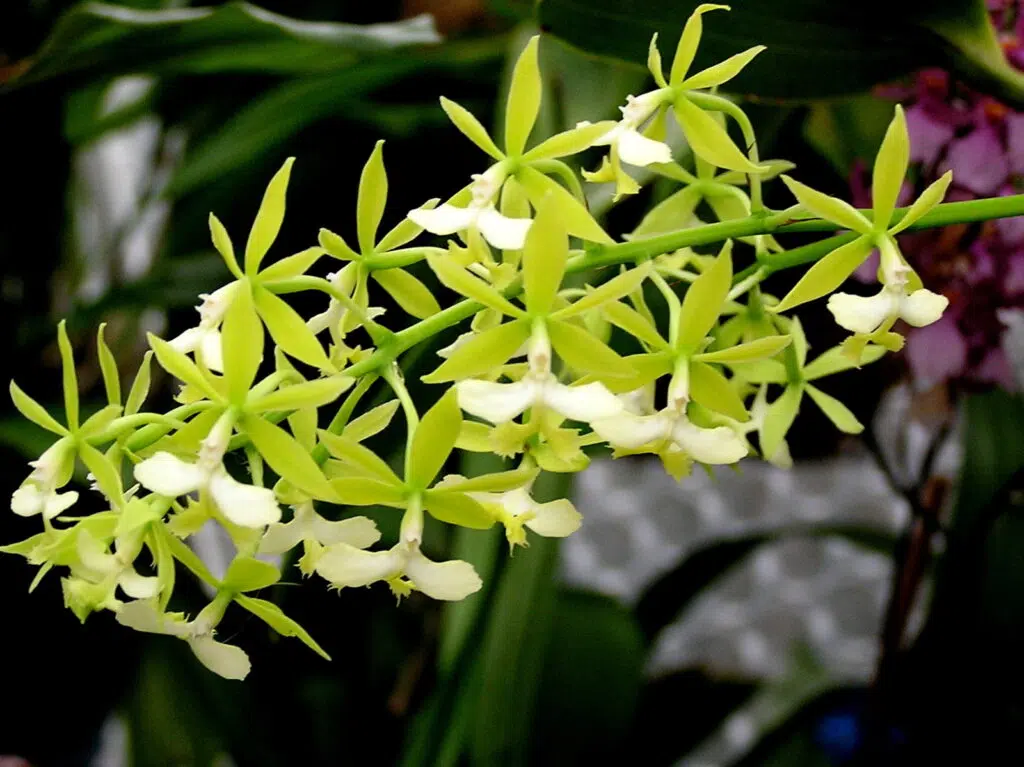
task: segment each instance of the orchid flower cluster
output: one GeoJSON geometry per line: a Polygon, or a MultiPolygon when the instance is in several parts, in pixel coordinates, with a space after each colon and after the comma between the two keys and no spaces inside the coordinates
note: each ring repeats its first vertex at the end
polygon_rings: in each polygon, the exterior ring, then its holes
{"type": "Polygon", "coordinates": [[[75,361],[63,322],[58,328],[64,383],[64,423],[11,382],[11,396],[24,416],[56,437],[11,499],[14,514],[40,517],[43,532],[4,548],[39,568],[33,586],[54,567],[61,570],[65,604],[81,619],[108,609],[126,627],[178,637],[211,671],[233,680],[245,677],[251,666],[244,650],[216,638],[227,609],[242,609],[327,657],[320,644],[272,602],[254,595],[284,579],[283,563],[335,590],[385,583],[399,599],[415,591],[437,600],[462,600],[483,586],[472,565],[424,549],[424,528],[432,520],[472,529],[502,526],[512,550],[535,536],[565,537],[579,528],[582,516],[568,499],[538,502],[531,490],[540,472],[579,472],[595,450],[656,455],[678,479],[697,465],[730,465],[756,453],[781,466],[790,465],[786,437],[806,394],[843,433],[863,430],[847,407],[819,387],[823,379],[876,360],[902,343],[895,322],[921,326],[939,320],[947,300],[923,287],[893,239],[941,201],[949,176],[933,184],[908,210],[893,213],[909,152],[906,124],[899,109],[882,145],[874,173],[874,209],[869,216],[783,175],[798,204],[785,212],[766,210],[760,185],[793,165],[759,160],[749,121],[736,104],[713,92],[741,71],[762,49],[756,47],[692,74],[704,14],[726,6],[701,5],[686,23],[667,77],[654,39],[648,58],[657,89],[628,99],[619,121],[586,123],[530,145],[543,90],[535,37],[513,68],[502,147],[461,105],[441,100],[453,124],[494,161],[445,202],[430,200],[379,237],[389,187],[379,142],[359,181],[355,247],[325,228],[315,246],[266,264],[284,217],[291,160],[271,179],[240,259],[224,226],[211,214],[211,238],[233,280],[202,298],[199,325],[167,341],[155,336],[127,394],[100,327],[97,344],[108,405],[81,419],[75,361]],[[592,147],[607,147],[607,156],[585,181],[614,184],[619,197],[640,191],[627,167],[645,167],[683,187],[649,212],[635,232],[616,243],[589,212],[576,171],[563,160],[592,147]],[[786,254],[771,235],[801,217],[856,236],[818,261],[781,301],[761,291],[761,282],[786,254]],[[828,306],[851,339],[808,360],[808,345],[798,319],[782,312],[829,294],[828,306]],[[461,324],[464,332],[437,353],[442,361],[422,379],[438,394],[424,412],[406,387],[402,354],[461,324]],[[215,575],[188,543],[208,523],[223,527],[237,549],[227,573],[215,575]],[[181,569],[205,583],[214,597],[194,618],[170,610],[181,569]],[[833,292],[876,249],[881,252],[880,293],[867,298],[833,292]],[[507,461],[503,471],[470,477],[445,472],[455,450],[492,453],[507,461]],[[153,360],[181,385],[169,413],[145,412],[153,360]],[[363,443],[390,427],[401,410],[406,444],[401,456],[379,455],[363,443]],[[82,517],[70,515],[80,497],[68,484],[84,468],[104,510],[82,517]],[[351,510],[370,506],[394,510],[400,533],[383,548],[374,521],[351,510]],[[283,296],[313,290],[326,298],[323,312],[304,320],[283,296]],[[664,140],[671,113],[694,155],[687,168],[664,140]],[[448,238],[443,247],[409,244],[426,232],[448,238]],[[383,291],[398,305],[386,312],[371,302],[383,291]],[[740,150],[725,121],[733,120],[749,150],[740,150]],[[682,245],[721,245],[710,255],[682,245]],[[442,309],[449,290],[461,298],[442,309]],[[720,219],[706,227],[696,214],[720,219]],[[752,263],[737,272],[739,256],[752,263]]]}

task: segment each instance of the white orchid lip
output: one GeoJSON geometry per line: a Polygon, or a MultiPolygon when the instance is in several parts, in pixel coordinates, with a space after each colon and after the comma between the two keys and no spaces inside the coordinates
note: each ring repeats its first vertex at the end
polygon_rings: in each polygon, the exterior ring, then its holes
{"type": "Polygon", "coordinates": [[[904,287],[900,285],[895,287],[884,287],[876,296],[857,296],[844,293],[836,293],[830,297],[827,304],[837,323],[842,327],[855,333],[868,334],[875,332],[889,319],[901,319],[915,327],[923,327],[939,320],[950,302],[946,297],[923,288],[908,294],[904,292],[904,287]]]}
{"type": "Polygon", "coordinates": [[[553,374],[542,374],[531,373],[516,383],[497,383],[479,380],[467,380],[456,384],[459,405],[464,411],[496,424],[510,421],[531,407],[546,407],[570,419],[583,422],[614,416],[622,410],[622,403],[601,383],[595,382],[579,386],[569,386],[559,383],[553,374]]]}
{"type": "Polygon", "coordinates": [[[723,426],[708,428],[695,426],[682,412],[667,409],[654,415],[640,416],[625,411],[611,418],[596,420],[591,423],[596,433],[612,445],[628,449],[637,449],[653,443],[669,443],[701,463],[712,465],[734,464],[749,453],[746,442],[730,428],[723,426]]]}

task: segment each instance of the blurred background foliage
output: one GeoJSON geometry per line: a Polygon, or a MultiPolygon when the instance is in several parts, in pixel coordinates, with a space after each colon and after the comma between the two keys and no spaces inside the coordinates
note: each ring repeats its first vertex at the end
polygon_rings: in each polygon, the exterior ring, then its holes
{"type": "MultiPolygon", "coordinates": [[[[791,677],[777,683],[715,678],[699,667],[652,679],[643,673],[654,639],[706,586],[774,535],[727,541],[703,548],[656,581],[634,607],[558,584],[558,543],[542,538],[510,559],[497,532],[435,530],[432,545],[474,562],[487,587],[464,602],[442,608],[414,597],[397,608],[379,591],[276,587],[271,595],[334,656],[332,664],[230,612],[225,635],[243,635],[257,671],[243,685],[214,678],[171,639],[141,638],[100,615],[82,626],[61,605],[59,582],[51,575],[29,596],[30,571],[19,558],[0,557],[4,623],[0,648],[7,663],[0,749],[40,765],[95,764],[104,724],[115,713],[126,726],[129,764],[354,765],[673,764],[701,743],[737,706],[763,712],[766,736],[751,746],[743,764],[815,765],[980,755],[1015,745],[1024,716],[1024,666],[1018,656],[1024,633],[1024,530],[1019,511],[1024,463],[1024,408],[1015,394],[957,390],[964,421],[965,459],[953,513],[943,516],[923,497],[924,479],[905,489],[916,515],[904,541],[854,529],[780,531],[777,535],[843,535],[903,562],[943,540],[927,621],[916,642],[903,645],[898,605],[876,682],[868,689],[836,689],[807,654],[795,653],[791,677]]],[[[545,31],[542,58],[548,93],[539,133],[605,117],[647,81],[641,58],[654,31],[670,46],[695,3],[664,0],[380,0],[374,3],[309,0],[211,4],[150,0],[112,4],[9,0],[0,11],[0,142],[6,157],[0,188],[0,285],[7,327],[0,344],[5,373],[57,410],[59,377],[52,327],[64,315],[83,360],[80,376],[95,403],[103,396],[91,339],[100,320],[120,362],[131,371],[143,352],[145,329],[174,334],[191,324],[196,296],[221,284],[224,268],[209,243],[206,216],[214,210],[231,232],[246,229],[268,176],[289,155],[297,156],[281,250],[306,248],[323,225],[350,237],[358,174],[376,139],[383,138],[391,183],[391,217],[459,188],[484,159],[446,121],[436,101],[444,93],[492,123],[500,119],[508,64],[537,27],[545,31]]],[[[892,105],[870,89],[935,65],[1013,107],[1024,104],[1022,77],[1004,62],[981,0],[905,0],[839,4],[818,0],[737,0],[733,13],[708,23],[704,55],[715,60],[758,42],[770,48],[735,84],[759,131],[762,156],[792,159],[803,182],[844,195],[851,166],[872,157],[892,105]]],[[[3,491],[12,492],[46,439],[5,404],[0,411],[3,491]]],[[[904,374],[899,360],[841,379],[833,391],[867,423],[885,387],[904,374]]],[[[615,235],[631,229],[649,201],[668,192],[660,182],[611,211],[601,189],[591,200],[615,235]]],[[[833,432],[818,413],[802,414],[791,440],[796,459],[820,457],[833,432]]],[[[820,306],[803,315],[812,346],[827,348],[841,337],[820,306]]],[[[1,515],[0,543],[35,533],[29,521],[1,515]]],[[[569,493],[563,477],[548,477],[542,495],[569,493]]],[[[767,204],[782,208],[789,201],[773,187],[767,204]]],[[[162,380],[157,402],[169,402],[168,381],[162,380]]]]}

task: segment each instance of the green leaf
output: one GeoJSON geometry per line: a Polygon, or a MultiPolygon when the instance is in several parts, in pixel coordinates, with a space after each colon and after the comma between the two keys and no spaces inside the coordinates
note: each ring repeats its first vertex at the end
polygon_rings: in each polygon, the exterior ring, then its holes
{"type": "Polygon", "coordinates": [[[384,53],[404,46],[441,42],[430,17],[420,16],[392,23],[370,24],[350,24],[292,19],[241,1],[215,7],[140,10],[120,5],[89,3],[77,4],[60,18],[30,69],[16,81],[24,85],[67,74],[93,79],[145,71],[160,73],[188,73],[253,72],[261,75],[274,74],[330,73],[350,64],[357,55],[384,53]]]}
{"type": "Polygon", "coordinates": [[[383,140],[378,140],[361,174],[358,190],[356,220],[357,218],[357,235],[359,246],[363,254],[371,253],[374,249],[376,236],[386,205],[388,190],[388,182],[382,155],[383,140]]]}
{"type": "Polygon", "coordinates": [[[682,84],[683,88],[690,90],[713,88],[721,85],[737,76],[755,57],[767,48],[762,45],[758,45],[736,54],[723,61],[708,68],[686,79],[682,84]]]}
{"type": "Polygon", "coordinates": [[[619,301],[604,304],[601,308],[601,315],[611,323],[625,331],[629,335],[648,345],[652,349],[666,349],[670,346],[661,336],[653,324],[644,316],[629,306],[619,301]]]}
{"type": "Polygon", "coordinates": [[[97,334],[97,354],[106,393],[109,404],[115,404],[120,405],[121,401],[120,382],[120,376],[116,361],[104,338],[105,323],[100,323],[97,334]]]}
{"type": "Polygon", "coordinates": [[[705,362],[722,363],[727,364],[748,362],[773,357],[790,344],[792,338],[788,336],[770,336],[721,350],[695,355],[693,359],[705,362]]]}
{"type": "Polygon", "coordinates": [[[332,480],[331,484],[339,503],[358,506],[381,505],[397,508],[403,508],[407,505],[404,486],[387,483],[370,477],[347,477],[332,480]]]}
{"type": "Polygon", "coordinates": [[[324,500],[334,500],[336,496],[330,484],[315,461],[296,439],[279,427],[260,418],[252,416],[246,416],[241,423],[244,431],[269,465],[277,474],[311,497],[324,500]]]}
{"type": "Polygon", "coordinates": [[[541,102],[542,83],[538,60],[538,50],[539,36],[531,37],[518,59],[513,70],[508,96],[505,115],[505,151],[512,156],[521,155],[535,123],[541,102]]]}
{"type": "Polygon", "coordinates": [[[128,394],[124,411],[127,416],[138,412],[148,395],[151,378],[151,362],[153,355],[153,351],[147,351],[144,356],[128,394]]]}
{"type": "MultiPolygon", "coordinates": [[[[227,385],[230,402],[241,405],[245,400],[263,359],[264,343],[264,331],[254,304],[252,288],[247,279],[238,282],[222,324],[222,342],[224,375],[227,385]]],[[[161,354],[157,351],[158,361],[161,354]]]]}
{"type": "Polygon", "coordinates": [[[872,184],[872,193],[874,220],[874,226],[881,230],[887,230],[904,180],[909,163],[910,142],[906,121],[902,107],[898,103],[895,108],[895,116],[889,125],[875,160],[872,184]]]}
{"type": "Polygon", "coordinates": [[[256,285],[252,293],[256,310],[276,344],[289,355],[321,370],[330,368],[331,364],[321,345],[300,315],[282,299],[262,286],[256,285]]]}
{"type": "Polygon", "coordinates": [[[743,402],[730,382],[717,370],[704,362],[692,362],[690,366],[690,394],[692,399],[703,406],[739,421],[748,421],[748,414],[743,402]]]}
{"type": "Polygon", "coordinates": [[[243,274],[238,264],[230,238],[225,228],[218,218],[211,212],[208,220],[212,241],[215,248],[223,259],[230,272],[240,279],[243,274]]]}
{"type": "Polygon", "coordinates": [[[44,430],[63,436],[69,434],[68,430],[48,413],[45,408],[28,395],[12,380],[9,385],[10,395],[15,406],[23,416],[44,430]]]}
{"type": "Polygon", "coordinates": [[[261,413],[273,411],[297,410],[304,408],[317,408],[333,402],[354,384],[354,379],[343,376],[334,376],[286,386],[246,403],[246,411],[253,413],[261,413]]]}
{"type": "Polygon", "coordinates": [[[289,617],[275,604],[266,600],[240,595],[236,595],[235,600],[240,606],[257,616],[281,635],[287,637],[296,637],[311,649],[326,660],[332,660],[329,656],[302,626],[289,617]]]}
{"type": "Polygon", "coordinates": [[[341,461],[382,482],[397,486],[402,484],[400,478],[395,474],[387,463],[373,452],[346,434],[338,435],[323,430],[319,432],[320,439],[330,454],[341,461]]]}
{"type": "Polygon", "coordinates": [[[429,374],[422,377],[423,382],[433,384],[466,379],[489,372],[508,361],[517,350],[526,342],[530,335],[530,324],[522,319],[493,327],[478,334],[460,344],[439,367],[429,374]]]}
{"type": "Polygon", "coordinates": [[[383,270],[372,271],[372,276],[397,303],[409,314],[419,319],[424,319],[440,312],[441,308],[429,289],[417,278],[403,269],[398,268],[383,270]]]}
{"type": "Polygon", "coordinates": [[[68,428],[73,432],[78,429],[79,421],[79,399],[77,375],[72,349],[66,330],[66,320],[61,320],[58,325],[58,344],[61,358],[62,372],[62,384],[68,428]]]}
{"type": "Polygon", "coordinates": [[[429,265],[442,284],[458,293],[498,312],[514,317],[523,317],[525,312],[511,303],[493,287],[470,273],[464,268],[456,263],[450,254],[442,256],[432,256],[427,259],[429,265]]]}
{"type": "Polygon", "coordinates": [[[352,420],[344,427],[343,436],[358,443],[363,441],[379,433],[389,425],[400,404],[399,400],[395,399],[378,406],[352,420]]]}
{"type": "Polygon", "coordinates": [[[325,249],[318,247],[311,247],[278,261],[261,271],[258,276],[261,283],[288,279],[304,275],[309,268],[324,254],[325,249]]]}
{"type": "MultiPolygon", "coordinates": [[[[983,4],[974,0],[942,0],[894,4],[870,3],[854,13],[847,4],[799,0],[745,0],[714,20],[713,33],[702,40],[694,64],[704,68],[754,45],[763,44],[768,48],[755,65],[745,70],[727,86],[731,92],[769,99],[805,100],[864,92],[877,84],[894,81],[919,68],[923,62],[940,60],[958,76],[954,79],[972,81],[980,90],[1020,104],[1024,90],[1001,54],[983,4]]],[[[540,0],[537,21],[546,32],[586,52],[632,62],[642,67],[647,61],[649,39],[657,32],[664,40],[675,40],[684,18],[699,4],[699,0],[635,0],[627,4],[617,0],[540,0]]]]}
{"type": "Polygon", "coordinates": [[[769,406],[760,434],[760,446],[762,455],[771,456],[778,450],[797,415],[803,395],[803,387],[799,385],[788,385],[778,399],[769,406]]]}
{"type": "Polygon", "coordinates": [[[241,556],[234,559],[231,563],[222,582],[222,588],[236,592],[243,592],[254,591],[266,588],[278,582],[281,578],[281,574],[277,567],[268,562],[245,556],[241,556]]]}
{"type": "Polygon", "coordinates": [[[726,241],[719,255],[688,288],[683,300],[679,316],[676,346],[678,350],[694,351],[699,348],[718,319],[731,287],[732,274],[731,241],[726,241]]]}
{"type": "MultiPolygon", "coordinates": [[[[159,363],[166,371],[181,381],[203,393],[209,399],[216,402],[222,400],[220,395],[209,380],[203,375],[192,361],[184,354],[178,351],[166,341],[150,333],[147,337],[159,363]]],[[[148,385],[148,365],[143,365],[146,372],[145,380],[148,385]]]]}
{"type": "Polygon", "coordinates": [[[865,237],[858,238],[833,250],[812,266],[774,309],[775,312],[783,312],[802,304],[829,294],[839,287],[868,256],[873,248],[871,241],[865,237]]]}
{"type": "Polygon", "coordinates": [[[245,273],[252,276],[257,274],[262,260],[278,236],[284,218],[286,193],[294,158],[288,158],[282,167],[274,176],[268,185],[250,232],[245,251],[245,273]]]}
{"type": "Polygon", "coordinates": [[[553,206],[565,229],[569,234],[587,241],[603,244],[611,244],[615,242],[607,235],[582,203],[567,190],[549,177],[528,166],[519,167],[515,177],[523,187],[534,208],[539,210],[540,206],[545,204],[553,206]]]}
{"type": "Polygon", "coordinates": [[[424,506],[432,516],[440,521],[450,524],[473,529],[487,529],[495,523],[495,518],[483,505],[464,493],[442,489],[435,489],[424,492],[423,497],[424,506]]]}
{"type": "Polygon", "coordinates": [[[453,450],[460,431],[463,419],[457,400],[455,389],[451,387],[423,416],[415,430],[409,449],[406,482],[417,488],[426,488],[432,483],[453,450]]]}
{"type": "Polygon", "coordinates": [[[584,125],[558,133],[545,140],[527,152],[523,156],[523,162],[528,163],[546,159],[553,159],[577,154],[592,146],[594,142],[606,134],[615,127],[615,121],[607,120],[588,125],[584,125]]]}
{"type": "Polygon", "coordinates": [[[930,184],[914,202],[903,216],[889,231],[889,235],[896,235],[910,226],[930,211],[941,202],[952,180],[953,175],[951,170],[945,173],[938,179],[930,184]]]}
{"type": "Polygon", "coordinates": [[[504,155],[495,144],[479,120],[461,105],[442,96],[440,102],[442,107],[454,125],[479,148],[494,159],[499,161],[503,159],[504,155]]]}
{"type": "Polygon", "coordinates": [[[858,434],[862,432],[864,427],[849,409],[840,401],[811,385],[806,385],[805,390],[810,397],[840,431],[850,434],[858,434]]]}
{"type": "Polygon", "coordinates": [[[842,227],[861,234],[867,234],[873,231],[873,224],[847,202],[824,194],[784,174],[780,177],[800,204],[815,216],[834,223],[842,227]]]}
{"type": "Polygon", "coordinates": [[[579,373],[588,373],[603,377],[630,377],[636,374],[628,362],[603,343],[586,331],[568,322],[558,321],[548,321],[547,328],[552,346],[564,363],[573,370],[579,373]]]}
{"type": "Polygon", "coordinates": [[[590,290],[587,294],[551,315],[553,319],[566,319],[603,306],[608,303],[619,299],[640,288],[642,284],[650,274],[650,270],[645,264],[618,275],[595,289],[590,290]]]}
{"type": "Polygon", "coordinates": [[[715,10],[729,10],[729,6],[716,4],[702,3],[695,8],[688,18],[678,41],[670,72],[669,85],[678,85],[683,82],[696,55],[703,31],[702,15],[707,12],[715,10]]]}
{"type": "Polygon", "coordinates": [[[566,231],[550,198],[546,197],[544,202],[538,207],[536,216],[527,233],[522,258],[523,287],[527,311],[536,317],[550,313],[563,278],[568,257],[568,241],[566,231]]]}
{"type": "Polygon", "coordinates": [[[839,346],[834,347],[821,354],[805,367],[803,371],[804,378],[809,381],[869,364],[882,358],[887,350],[881,346],[869,344],[865,348],[860,356],[859,365],[857,360],[853,359],[839,346]]]}
{"type": "Polygon", "coordinates": [[[674,113],[693,152],[716,167],[756,174],[768,169],[763,166],[754,165],[739,149],[722,126],[715,119],[695,105],[686,96],[678,96],[673,104],[674,113]]]}

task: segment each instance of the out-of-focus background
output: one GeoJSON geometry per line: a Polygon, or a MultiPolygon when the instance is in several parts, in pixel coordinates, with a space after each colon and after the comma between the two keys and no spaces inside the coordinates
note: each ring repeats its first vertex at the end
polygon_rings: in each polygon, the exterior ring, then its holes
{"type": "MultiPolygon", "coordinates": [[[[63,607],[58,577],[48,576],[30,596],[31,571],[19,557],[0,556],[2,695],[0,765],[594,765],[803,765],[955,763],[1016,763],[1024,717],[1024,480],[1024,408],[1016,392],[1024,367],[1024,220],[1012,219],[905,236],[901,244],[929,287],[950,297],[951,309],[940,324],[911,333],[903,354],[827,383],[869,428],[861,438],[840,440],[820,412],[802,412],[790,437],[791,471],[748,459],[738,472],[697,473],[678,485],[651,461],[596,459],[571,489],[585,526],[563,544],[540,539],[499,564],[482,593],[453,608],[413,597],[397,607],[384,591],[277,587],[272,594],[335,658],[330,664],[249,620],[224,626],[252,655],[255,672],[242,684],[214,678],[174,639],[134,635],[101,613],[82,625],[63,607]]],[[[0,345],[3,373],[55,410],[61,397],[54,322],[66,316],[88,403],[103,399],[93,338],[99,322],[125,371],[135,369],[150,330],[170,336],[193,324],[196,298],[227,278],[205,224],[213,210],[233,233],[246,231],[268,178],[287,156],[297,156],[280,250],[293,253],[312,244],[321,225],[350,235],[359,172],[375,141],[383,137],[391,190],[389,218],[461,187],[486,159],[448,123],[437,102],[443,93],[493,125],[501,116],[509,63],[539,28],[546,100],[538,133],[551,133],[585,119],[613,118],[626,95],[650,88],[644,62],[651,33],[659,31],[666,57],[695,1],[384,0],[374,3],[304,0],[198,5],[156,0],[109,4],[8,0],[0,10],[0,289],[6,322],[0,345]]],[[[913,150],[907,197],[949,168],[956,174],[950,200],[1024,191],[1024,11],[1014,0],[910,0],[841,4],[818,0],[736,0],[732,13],[708,16],[699,65],[761,42],[770,47],[734,84],[758,131],[762,156],[792,159],[803,182],[868,205],[870,161],[897,101],[906,107],[913,150]]],[[[47,439],[5,403],[0,408],[0,484],[7,495],[19,485],[47,439]]],[[[615,235],[630,231],[649,203],[671,190],[660,181],[613,209],[606,189],[592,189],[591,206],[615,235]]],[[[814,355],[843,338],[828,313],[813,305],[801,314],[814,355]]],[[[485,557],[505,547],[498,533],[467,531],[448,543],[456,557],[485,557]]],[[[1,514],[0,545],[35,534],[34,521],[1,514]]],[[[207,535],[199,553],[215,568],[226,552],[207,535]]],[[[791,204],[777,185],[769,185],[768,205],[791,204]]],[[[170,402],[169,381],[157,380],[156,403],[170,402]]],[[[791,277],[767,288],[780,295],[791,277]]]]}

